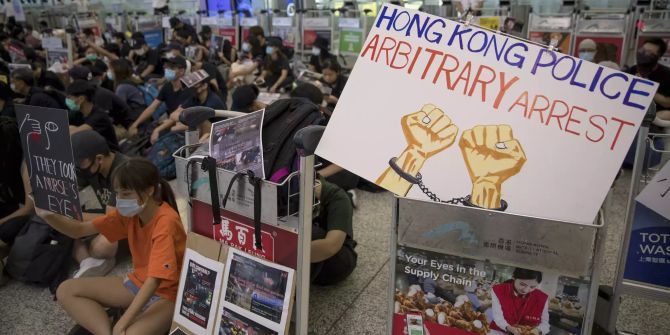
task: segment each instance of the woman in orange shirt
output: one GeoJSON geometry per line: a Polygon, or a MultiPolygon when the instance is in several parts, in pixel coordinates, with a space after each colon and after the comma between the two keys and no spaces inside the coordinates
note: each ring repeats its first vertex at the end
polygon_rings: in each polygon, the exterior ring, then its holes
{"type": "Polygon", "coordinates": [[[116,277],[81,278],[68,280],[62,283],[57,290],[58,301],[71,317],[80,325],[95,334],[165,334],[170,328],[185,247],[186,235],[180,220],[173,193],[168,183],[160,178],[158,170],[150,161],[140,158],[132,158],[117,168],[111,179],[117,196],[117,207],[111,213],[88,222],[80,222],[37,208],[37,213],[53,228],[73,238],[77,238],[98,233],[103,234],[111,243],[127,237],[133,262],[133,271],[124,278],[116,277]],[[119,307],[127,310],[113,327],[104,307],[119,307]]]}

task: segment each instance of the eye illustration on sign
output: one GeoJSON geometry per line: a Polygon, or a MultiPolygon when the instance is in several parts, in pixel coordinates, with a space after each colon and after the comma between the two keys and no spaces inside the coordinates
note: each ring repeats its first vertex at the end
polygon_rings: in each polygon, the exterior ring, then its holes
{"type": "MultiPolygon", "coordinates": [[[[468,196],[445,201],[449,203],[460,203],[484,208],[506,210],[507,204],[501,197],[502,183],[520,172],[526,160],[526,156],[519,141],[513,137],[512,128],[508,125],[478,125],[462,132],[459,144],[472,184],[472,193],[468,196]]],[[[403,196],[407,195],[412,185],[417,184],[425,194],[434,201],[442,201],[423,184],[420,170],[428,159],[452,146],[456,139],[459,129],[442,110],[431,104],[427,104],[419,111],[402,117],[401,123],[407,146],[399,156],[390,158],[389,166],[377,180],[377,184],[403,196]]]]}

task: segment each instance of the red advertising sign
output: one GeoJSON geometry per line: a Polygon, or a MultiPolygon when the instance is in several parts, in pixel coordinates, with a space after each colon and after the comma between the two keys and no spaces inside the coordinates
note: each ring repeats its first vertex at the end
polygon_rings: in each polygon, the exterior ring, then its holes
{"type": "Polygon", "coordinates": [[[579,45],[583,40],[590,39],[596,43],[596,54],[593,62],[597,64],[603,61],[611,61],[618,64],[621,64],[621,60],[624,40],[623,37],[613,37],[591,36],[577,36],[572,52],[573,56],[578,57],[579,45]]]}
{"type": "Polygon", "coordinates": [[[298,234],[270,225],[262,224],[261,238],[263,250],[255,249],[255,232],[253,220],[226,210],[221,209],[221,225],[212,225],[212,211],[210,205],[193,199],[192,228],[193,232],[219,241],[227,245],[261,258],[296,269],[297,263],[297,248],[298,234]]]}
{"type": "Polygon", "coordinates": [[[249,28],[245,27],[243,27],[241,31],[241,37],[242,41],[246,41],[248,40],[249,32],[249,28]]]}
{"type": "Polygon", "coordinates": [[[219,35],[223,37],[225,39],[230,41],[233,46],[237,46],[236,35],[236,29],[234,28],[220,28],[219,31],[219,35]]]}
{"type": "Polygon", "coordinates": [[[305,28],[303,37],[304,49],[311,49],[313,44],[317,37],[322,37],[329,41],[330,44],[331,38],[331,31],[329,30],[310,30],[306,29],[305,28]]]}

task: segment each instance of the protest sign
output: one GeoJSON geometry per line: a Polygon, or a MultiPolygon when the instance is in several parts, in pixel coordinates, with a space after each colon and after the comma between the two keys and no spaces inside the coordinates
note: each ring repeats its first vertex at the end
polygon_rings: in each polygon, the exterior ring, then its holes
{"type": "Polygon", "coordinates": [[[209,77],[208,73],[204,70],[198,70],[184,76],[181,80],[184,85],[188,88],[190,88],[196,85],[202,81],[203,80],[209,77]]]}
{"type": "Polygon", "coordinates": [[[199,335],[212,334],[216,325],[216,315],[220,294],[224,265],[221,263],[206,257],[191,249],[186,249],[183,263],[185,268],[181,271],[180,285],[178,293],[174,315],[174,321],[195,334],[199,335]]]}
{"type": "Polygon", "coordinates": [[[401,196],[446,201],[522,214],[583,223],[592,223],[608,191],[658,86],[654,82],[606,68],[523,41],[420,12],[386,4],[382,7],[316,152],[320,156],[401,196]]]}
{"type": "Polygon", "coordinates": [[[667,219],[670,219],[670,163],[666,162],[663,168],[658,172],[654,176],[637,197],[636,200],[650,209],[651,209],[667,219]]]}
{"type": "Polygon", "coordinates": [[[67,111],[63,110],[24,105],[16,105],[16,113],[21,135],[22,146],[31,184],[34,201],[36,206],[80,221],[82,217],[79,199],[77,180],[70,137],[67,111]]]}
{"type": "Polygon", "coordinates": [[[261,137],[261,130],[264,114],[264,110],[260,110],[249,114],[230,119],[217,122],[212,125],[210,140],[210,156],[216,159],[217,166],[226,170],[235,172],[251,170],[258,177],[265,179],[263,164],[263,153],[261,137]]]}
{"type": "Polygon", "coordinates": [[[225,268],[223,299],[219,311],[217,323],[223,326],[227,320],[238,315],[244,317],[245,322],[253,322],[253,326],[258,327],[267,332],[272,331],[277,334],[285,334],[288,329],[288,320],[290,313],[290,303],[293,292],[293,281],[294,271],[289,268],[260,259],[231,248],[228,252],[227,262],[225,268]]]}
{"type": "Polygon", "coordinates": [[[63,64],[68,64],[68,50],[65,48],[62,48],[58,49],[51,49],[47,51],[47,66],[50,67],[58,63],[63,64]]]}

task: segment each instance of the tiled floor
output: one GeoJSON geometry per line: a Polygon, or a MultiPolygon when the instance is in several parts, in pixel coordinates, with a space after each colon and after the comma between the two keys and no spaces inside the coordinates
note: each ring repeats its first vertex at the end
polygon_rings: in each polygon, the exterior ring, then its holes
{"type": "MultiPolygon", "coordinates": [[[[359,256],[358,267],[351,277],[335,287],[312,287],[310,303],[310,333],[321,335],[358,334],[386,334],[386,320],[388,285],[388,252],[392,197],[388,194],[374,194],[358,191],[359,207],[355,213],[355,236],[359,244],[357,248],[359,256]]],[[[14,281],[0,288],[0,334],[64,334],[73,324],[53,300],[46,289],[31,287],[14,281]]],[[[631,297],[624,297],[618,322],[618,328],[642,335],[670,335],[670,305],[631,297]]],[[[625,174],[616,184],[612,198],[612,205],[608,212],[608,226],[601,284],[612,284],[616,263],[616,252],[621,242],[625,201],[629,179],[625,174]]],[[[130,266],[128,261],[115,267],[114,273],[120,275],[126,272],[130,266]]]]}

